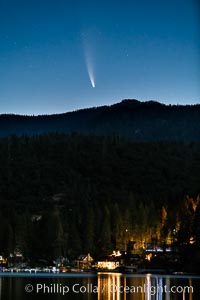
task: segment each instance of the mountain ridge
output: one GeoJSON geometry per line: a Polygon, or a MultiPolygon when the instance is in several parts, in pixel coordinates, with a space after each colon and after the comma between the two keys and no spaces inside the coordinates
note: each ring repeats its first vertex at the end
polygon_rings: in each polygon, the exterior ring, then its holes
{"type": "Polygon", "coordinates": [[[0,117],[5,116],[12,116],[27,117],[34,118],[39,117],[56,116],[61,115],[72,114],[74,113],[96,109],[107,108],[120,107],[124,106],[129,107],[153,106],[168,107],[173,108],[180,107],[193,107],[200,106],[200,104],[199,103],[193,104],[165,104],[161,102],[154,100],[142,101],[135,99],[124,99],[119,102],[109,105],[92,106],[90,107],[82,108],[69,111],[57,113],[47,114],[40,114],[36,115],[32,114],[33,115],[27,114],[5,113],[0,113],[0,117]]]}
{"type": "Polygon", "coordinates": [[[142,102],[135,99],[125,99],[120,102],[107,106],[92,107],[64,113],[47,115],[30,116],[11,114],[4,114],[0,115],[0,137],[4,137],[12,135],[36,135],[52,133],[52,132],[69,134],[73,133],[102,135],[104,136],[117,135],[138,141],[161,140],[200,141],[200,104],[188,105],[167,105],[153,100],[142,102]]]}

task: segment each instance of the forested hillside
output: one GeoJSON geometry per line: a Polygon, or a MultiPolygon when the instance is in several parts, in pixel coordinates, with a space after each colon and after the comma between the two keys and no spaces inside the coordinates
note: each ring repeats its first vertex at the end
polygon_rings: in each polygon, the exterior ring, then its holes
{"type": "Polygon", "coordinates": [[[7,137],[0,140],[0,217],[1,221],[0,234],[0,253],[8,254],[18,250],[22,252],[24,256],[32,259],[45,258],[51,259],[63,255],[73,259],[82,252],[98,255],[103,251],[105,253],[113,249],[125,250],[129,240],[137,241],[140,246],[144,242],[150,242],[153,236],[165,243],[175,228],[176,232],[175,240],[180,244],[189,244],[192,238],[195,243],[200,243],[200,232],[198,224],[200,183],[200,144],[192,142],[135,142],[116,136],[104,137],[89,135],[73,134],[69,135],[52,133],[38,136],[7,137]]]}

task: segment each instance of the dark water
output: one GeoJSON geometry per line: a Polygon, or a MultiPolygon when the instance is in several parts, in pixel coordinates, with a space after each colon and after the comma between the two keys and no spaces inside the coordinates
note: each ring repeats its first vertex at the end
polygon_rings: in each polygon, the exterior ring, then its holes
{"type": "Polygon", "coordinates": [[[10,276],[4,274],[0,274],[0,300],[28,300],[53,299],[58,300],[65,299],[104,300],[128,300],[132,299],[139,300],[159,300],[164,299],[169,300],[173,299],[175,300],[179,299],[200,300],[200,277],[170,276],[152,275],[148,274],[144,275],[128,275],[117,273],[99,273],[97,274],[71,274],[51,276],[37,275],[14,274],[10,276]]]}

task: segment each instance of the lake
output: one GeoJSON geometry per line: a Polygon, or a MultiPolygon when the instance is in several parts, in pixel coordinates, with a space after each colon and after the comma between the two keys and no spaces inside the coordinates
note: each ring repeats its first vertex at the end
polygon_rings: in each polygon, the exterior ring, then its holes
{"type": "Polygon", "coordinates": [[[159,300],[164,299],[169,300],[173,299],[175,300],[179,299],[200,300],[200,277],[196,276],[169,276],[146,274],[142,275],[138,275],[115,273],[100,273],[96,274],[90,274],[82,273],[78,274],[74,273],[50,275],[48,274],[36,274],[14,273],[10,274],[0,273],[0,300],[31,300],[50,299],[59,300],[63,299],[98,300],[127,300],[131,299],[138,300],[159,300]]]}

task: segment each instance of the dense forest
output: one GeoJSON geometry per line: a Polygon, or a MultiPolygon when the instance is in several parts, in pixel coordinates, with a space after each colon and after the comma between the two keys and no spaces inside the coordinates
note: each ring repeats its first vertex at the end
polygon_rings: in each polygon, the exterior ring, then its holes
{"type": "Polygon", "coordinates": [[[70,134],[76,132],[84,134],[90,134],[102,136],[109,136],[115,134],[119,136],[129,138],[135,141],[200,141],[200,105],[188,105],[184,106],[178,105],[165,105],[154,101],[142,102],[135,100],[123,100],[122,102],[108,106],[84,109],[72,112],[54,115],[32,116],[8,115],[0,115],[0,137],[5,137],[11,135],[17,135],[19,136],[24,134],[31,135],[46,134],[51,132],[70,134]]]}
{"type": "Polygon", "coordinates": [[[164,142],[154,141],[138,142],[115,135],[111,136],[100,136],[76,134],[53,134],[26,136],[11,136],[0,139],[0,218],[1,222],[0,233],[0,252],[6,256],[17,251],[23,252],[24,257],[34,260],[43,259],[50,260],[62,255],[71,259],[75,258],[81,253],[90,253],[95,256],[115,250],[125,250],[130,240],[136,242],[138,247],[156,240],[165,245],[170,239],[180,245],[200,244],[200,178],[199,174],[200,166],[200,142],[164,142]]]}

